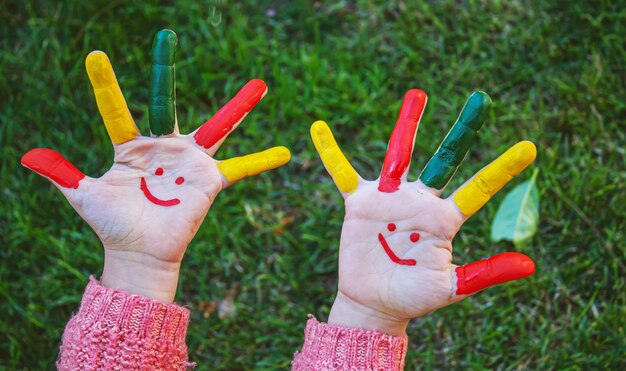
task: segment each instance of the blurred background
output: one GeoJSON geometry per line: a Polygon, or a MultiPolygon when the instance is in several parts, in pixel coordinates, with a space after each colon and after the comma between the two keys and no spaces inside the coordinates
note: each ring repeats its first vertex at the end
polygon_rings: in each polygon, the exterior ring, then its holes
{"type": "Polygon", "coordinates": [[[448,190],[453,189],[519,139],[530,139],[538,145],[538,161],[467,223],[455,240],[455,263],[461,264],[517,248],[508,242],[491,243],[489,236],[491,222],[504,194],[539,169],[540,227],[533,240],[517,249],[537,261],[535,276],[480,293],[471,299],[414,320],[409,327],[408,369],[496,368],[501,369],[617,369],[626,367],[625,323],[625,118],[626,4],[622,1],[429,1],[345,2],[261,1],[178,1],[142,3],[135,1],[3,1],[0,17],[0,139],[2,144],[0,222],[0,368],[52,369],[63,328],[78,305],[89,275],[100,276],[103,256],[98,238],[49,182],[19,166],[20,156],[33,147],[56,148],[88,175],[99,176],[112,164],[112,148],[99,115],[83,63],[90,50],[101,49],[109,55],[130,108],[140,128],[146,132],[150,50],[154,33],[163,28],[175,29],[179,37],[177,60],[177,108],[181,132],[188,133],[206,120],[250,78],[263,78],[270,91],[215,156],[222,159],[281,144],[292,148],[292,163],[280,169],[242,182],[220,194],[184,259],[177,301],[193,310],[188,337],[190,357],[202,369],[286,369],[302,341],[307,312],[326,320],[337,284],[336,259],[343,213],[342,200],[318,158],[307,133],[313,120],[324,119],[331,125],[340,145],[362,176],[376,179],[404,92],[418,86],[430,95],[417,138],[411,179],[415,179],[456,118],[468,95],[477,88],[489,93],[495,104],[480,136],[448,190]]]}

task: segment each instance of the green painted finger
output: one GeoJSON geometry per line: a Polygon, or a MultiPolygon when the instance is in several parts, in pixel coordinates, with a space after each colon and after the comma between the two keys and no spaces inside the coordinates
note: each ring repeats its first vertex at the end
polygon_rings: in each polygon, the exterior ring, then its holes
{"type": "Polygon", "coordinates": [[[491,99],[485,92],[477,91],[470,96],[455,123],[441,144],[420,175],[419,179],[427,186],[436,189],[443,189],[448,183],[454,175],[465,157],[472,143],[473,143],[489,112],[491,103],[491,99]]]}
{"type": "Polygon", "coordinates": [[[166,29],[158,32],[155,37],[152,48],[151,80],[150,85],[149,118],[151,132],[156,135],[167,135],[174,132],[176,123],[175,96],[175,60],[177,37],[173,31],[166,29]]]}

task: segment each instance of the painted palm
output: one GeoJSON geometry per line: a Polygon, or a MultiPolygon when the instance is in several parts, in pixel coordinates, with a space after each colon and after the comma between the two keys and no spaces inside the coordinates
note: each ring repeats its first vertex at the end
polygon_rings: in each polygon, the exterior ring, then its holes
{"type": "Polygon", "coordinates": [[[516,144],[459,188],[449,198],[440,198],[441,194],[463,160],[487,115],[491,101],[486,93],[476,92],[469,98],[458,119],[435,154],[426,166],[417,181],[408,183],[407,179],[416,131],[428,98],[424,92],[418,89],[407,92],[396,124],[391,136],[379,179],[372,181],[362,179],[353,168],[337,145],[327,124],[321,121],[312,124],[311,133],[316,148],[345,200],[345,217],[340,241],[338,298],[352,302],[378,316],[400,321],[416,317],[457,301],[486,287],[527,276],[534,272],[534,263],[526,256],[513,252],[498,254],[488,259],[461,266],[452,264],[452,240],[464,222],[477,211],[510,180],[530,164],[536,156],[535,146],[527,140],[516,144]]]}
{"type": "Polygon", "coordinates": [[[111,253],[137,255],[142,264],[159,264],[165,262],[180,262],[187,246],[197,231],[216,196],[222,189],[239,180],[280,166],[289,161],[290,153],[285,147],[276,147],[262,152],[221,161],[215,160],[213,156],[227,136],[268,91],[262,80],[252,80],[239,91],[236,96],[193,133],[186,135],[179,134],[176,118],[174,68],[176,36],[172,31],[163,30],[156,35],[153,47],[149,114],[152,136],[141,136],[131,116],[108,58],[103,52],[95,51],[89,54],[86,60],[86,69],[93,87],[98,107],[114,147],[115,157],[111,169],[99,178],[87,177],[61,155],[53,150],[40,148],[32,150],[22,157],[22,164],[52,181],[101,239],[106,251],[111,253]]]}

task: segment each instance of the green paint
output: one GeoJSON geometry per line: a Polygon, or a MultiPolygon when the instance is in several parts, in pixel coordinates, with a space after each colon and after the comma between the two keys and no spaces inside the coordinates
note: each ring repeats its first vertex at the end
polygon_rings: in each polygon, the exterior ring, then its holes
{"type": "Polygon", "coordinates": [[[175,60],[177,37],[173,31],[165,29],[158,32],[155,37],[152,48],[151,80],[150,85],[149,118],[151,132],[156,135],[167,135],[173,133],[176,121],[175,98],[175,60]]]}
{"type": "Polygon", "coordinates": [[[448,133],[437,151],[430,160],[420,175],[420,180],[427,186],[437,189],[441,189],[445,187],[456,172],[466,155],[471,145],[478,135],[478,131],[482,126],[489,112],[491,102],[491,98],[484,92],[476,91],[469,98],[461,112],[456,122],[448,133]]]}

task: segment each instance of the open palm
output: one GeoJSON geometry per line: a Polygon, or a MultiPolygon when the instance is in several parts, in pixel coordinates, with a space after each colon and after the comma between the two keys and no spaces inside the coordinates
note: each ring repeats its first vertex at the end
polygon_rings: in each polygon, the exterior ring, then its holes
{"type": "Polygon", "coordinates": [[[524,277],[534,272],[534,262],[520,253],[505,253],[463,266],[452,265],[452,241],[462,224],[481,207],[514,176],[528,166],[536,156],[535,145],[526,141],[518,143],[468,181],[448,198],[440,198],[441,194],[462,161],[487,115],[491,99],[485,94],[478,91],[471,96],[452,129],[417,181],[408,183],[407,178],[416,130],[427,101],[426,94],[419,90],[411,90],[406,94],[397,123],[392,134],[380,178],[374,181],[364,180],[359,176],[339,149],[328,126],[322,120],[314,123],[311,130],[314,143],[325,165],[345,199],[345,217],[340,242],[338,295],[333,310],[342,304],[344,308],[331,313],[330,321],[345,324],[346,318],[338,321],[337,317],[346,316],[346,303],[356,311],[367,311],[369,317],[377,317],[401,323],[457,301],[488,286],[524,277]]]}
{"type": "Polygon", "coordinates": [[[222,189],[239,180],[282,165],[289,161],[289,151],[283,147],[276,147],[263,152],[218,162],[212,157],[228,135],[268,91],[262,80],[252,80],[242,88],[236,96],[196,131],[188,135],[179,135],[176,119],[174,88],[174,67],[176,36],[172,31],[164,30],[156,35],[153,50],[152,79],[149,111],[152,137],[141,136],[131,116],[108,58],[103,52],[94,51],[86,58],[86,68],[93,87],[99,109],[114,147],[115,157],[113,166],[99,178],[87,177],[61,155],[50,149],[37,148],[24,155],[22,164],[51,180],[98,235],[108,253],[116,256],[127,255],[140,256],[142,264],[180,263],[187,246],[197,231],[216,196],[222,189]]]}

